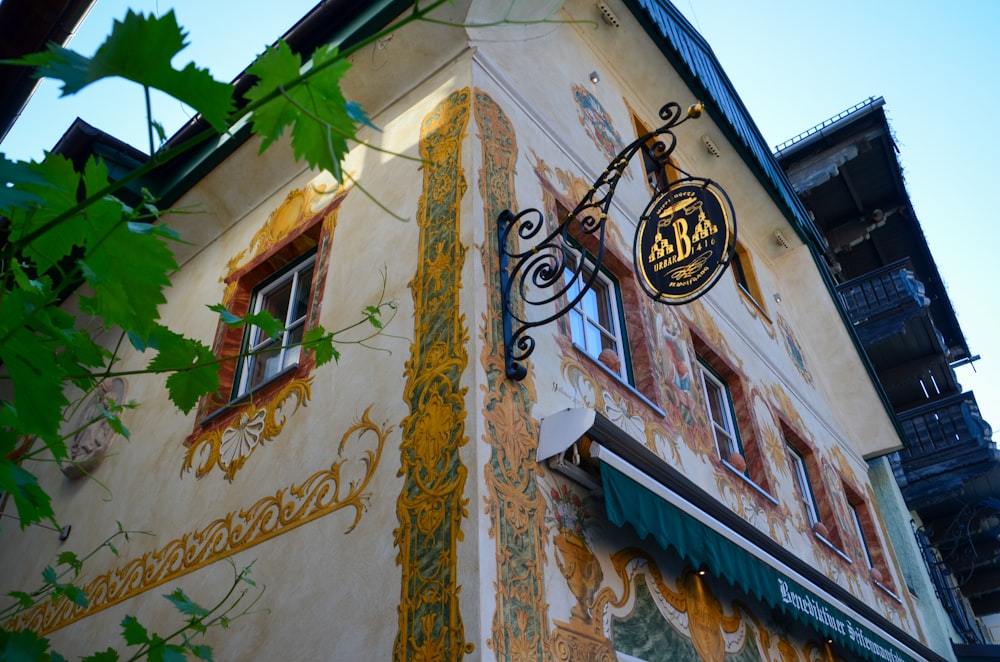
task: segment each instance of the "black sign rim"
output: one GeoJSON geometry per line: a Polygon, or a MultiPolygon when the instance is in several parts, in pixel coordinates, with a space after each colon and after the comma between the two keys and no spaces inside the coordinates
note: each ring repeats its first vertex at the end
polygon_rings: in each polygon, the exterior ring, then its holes
{"type": "Polygon", "coordinates": [[[633,258],[636,277],[646,294],[656,301],[669,305],[682,305],[693,301],[707,293],[719,280],[731,262],[736,250],[736,239],[737,235],[735,213],[731,202],[724,189],[712,180],[693,177],[679,180],[670,184],[668,188],[653,197],[641,215],[636,231],[633,248],[633,258]],[[680,190],[689,188],[700,189],[712,195],[721,209],[722,219],[711,219],[724,228],[724,242],[720,259],[708,270],[710,271],[688,290],[677,293],[664,292],[659,290],[647,273],[649,264],[642,254],[642,237],[651,215],[660,205],[664,199],[675,195],[680,190]]]}

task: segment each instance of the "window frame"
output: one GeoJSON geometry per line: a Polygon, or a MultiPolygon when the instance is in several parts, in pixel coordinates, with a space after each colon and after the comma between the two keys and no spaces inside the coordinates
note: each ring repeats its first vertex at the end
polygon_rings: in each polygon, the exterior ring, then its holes
{"type": "Polygon", "coordinates": [[[854,489],[847,482],[843,482],[842,487],[853,520],[855,525],[854,532],[857,537],[867,564],[867,569],[873,582],[896,600],[902,602],[895,592],[895,585],[892,575],[889,570],[889,556],[882,544],[876,519],[873,515],[868,501],[862,497],[860,492],[854,489]]]}
{"type": "MultiPolygon", "coordinates": [[[[733,423],[739,442],[739,458],[723,457],[714,435],[714,423],[712,434],[716,455],[725,466],[744,479],[771,502],[777,504],[771,482],[761,438],[745,385],[747,381],[698,331],[696,326],[688,326],[700,375],[704,375],[707,369],[727,387],[733,423]]],[[[701,395],[706,413],[711,418],[703,377],[701,395]]]]}
{"type": "MultiPolygon", "coordinates": [[[[646,141],[642,149],[640,150],[644,177],[646,185],[652,194],[656,195],[666,190],[671,183],[680,179],[680,174],[675,160],[670,156],[664,167],[660,168],[653,158],[650,152],[658,139],[654,137],[646,141]]],[[[630,107],[631,119],[637,139],[653,131],[630,107]]]]}
{"type": "Polygon", "coordinates": [[[860,513],[858,509],[858,505],[848,500],[848,506],[854,523],[855,533],[856,534],[869,570],[876,568],[875,560],[866,535],[864,532],[864,524],[860,513]]]}
{"type": "Polygon", "coordinates": [[[813,486],[813,480],[809,472],[809,468],[803,455],[797,448],[786,440],[786,448],[789,458],[798,493],[798,501],[805,509],[810,528],[823,523],[820,509],[813,486]]]}
{"type": "Polygon", "coordinates": [[[735,407],[731,390],[728,384],[699,354],[697,360],[702,379],[702,394],[706,402],[709,421],[711,425],[716,448],[720,458],[728,463],[730,455],[734,453],[744,456],[744,450],[736,419],[735,407]],[[709,392],[709,382],[717,389],[720,413],[725,420],[720,422],[716,420],[715,409],[712,405],[715,400],[709,392]],[[720,431],[727,436],[727,452],[723,454],[719,436],[720,431]]]}
{"type": "MultiPolygon", "coordinates": [[[[326,205],[316,209],[311,201],[318,193],[315,189],[299,189],[289,193],[284,203],[273,211],[267,220],[250,241],[248,248],[229,261],[228,271],[219,281],[225,285],[222,303],[233,316],[243,318],[251,309],[252,295],[257,288],[309,252],[315,251],[316,257],[311,295],[304,329],[308,331],[318,324],[338,211],[346,195],[342,189],[326,205]]],[[[237,378],[238,359],[223,360],[220,365],[218,391],[202,398],[197,411],[194,429],[184,442],[189,447],[213,431],[232,424],[247,407],[265,407],[291,380],[304,378],[315,368],[315,355],[310,352],[301,357],[296,367],[281,372],[260,388],[234,399],[233,394],[237,378]]],[[[243,326],[232,326],[219,319],[213,343],[213,353],[221,359],[241,355],[245,333],[243,326]]]]}
{"type": "Polygon", "coordinates": [[[252,376],[257,360],[266,355],[259,351],[268,345],[274,345],[278,342],[272,339],[261,340],[262,330],[257,326],[248,324],[244,330],[240,354],[242,355],[236,368],[230,395],[230,401],[237,401],[259,389],[298,366],[302,359],[301,348],[294,361],[286,363],[285,357],[290,345],[300,342],[307,326],[311,305],[315,296],[316,280],[317,251],[315,247],[306,251],[257,284],[252,290],[249,312],[255,314],[260,312],[266,297],[290,280],[292,285],[283,319],[278,320],[284,327],[277,350],[280,354],[278,371],[251,383],[252,376]],[[308,291],[301,316],[291,320],[289,318],[294,309],[293,303],[302,285],[301,274],[309,271],[308,291]],[[292,337],[298,330],[302,330],[297,341],[293,341],[292,337]]]}
{"type": "Polygon", "coordinates": [[[730,264],[734,279],[741,296],[747,298],[760,313],[770,322],[770,318],[766,307],[754,264],[752,254],[743,242],[736,240],[736,247],[730,264]]]}

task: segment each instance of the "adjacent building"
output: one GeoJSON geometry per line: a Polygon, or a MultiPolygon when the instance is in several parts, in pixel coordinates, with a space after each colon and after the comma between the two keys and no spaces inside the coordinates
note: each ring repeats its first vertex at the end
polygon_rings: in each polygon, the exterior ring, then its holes
{"type": "Polygon", "coordinates": [[[934,584],[963,646],[993,644],[981,618],[1000,612],[1000,549],[997,539],[1000,518],[1000,455],[993,444],[991,427],[982,418],[973,392],[963,392],[953,369],[978,359],[969,349],[907,193],[883,99],[873,97],[779,146],[776,156],[825,239],[827,261],[849,313],[904,432],[906,447],[890,456],[892,470],[914,518],[913,524],[934,584]]]}
{"type": "MultiPolygon", "coordinates": [[[[167,632],[175,611],[161,596],[179,585],[200,602],[211,603],[227,586],[230,558],[267,588],[256,612],[206,636],[218,659],[821,660],[954,660],[951,627],[929,582],[914,538],[897,531],[910,517],[886,457],[903,449],[906,428],[896,423],[895,393],[865,349],[873,342],[840,297],[822,217],[813,218],[764,142],[709,47],[667,0],[567,0],[548,21],[534,5],[507,15],[491,1],[475,0],[443,8],[439,22],[413,24],[352,54],[344,92],[364,107],[375,125],[343,165],[343,182],[296,162],[287,144],[260,153],[258,140],[239,132],[142,182],[175,211],[163,218],[186,239],[162,318],[224,355],[259,352],[225,364],[220,392],[186,415],[169,404],[162,375],[118,375],[87,396],[83,411],[107,398],[143,403],[124,414],[131,442],[95,426],[72,439],[78,465],[42,471],[41,478],[71,536],[63,543],[47,530],[0,531],[0,590],[23,589],[13,580],[37,575],[62,549],[90,550],[107,537],[112,522],[150,533],[86,562],[87,609],[47,602],[6,625],[45,632],[63,653],[87,653],[115,645],[126,613],[167,632]],[[705,293],[675,306],[652,300],[634,264],[650,262],[657,273],[713,251],[720,241],[730,265],[705,293]],[[266,308],[286,323],[278,339],[227,327],[208,306],[220,302],[237,315],[266,308]],[[321,366],[296,344],[315,325],[341,332],[339,361],[321,366]],[[361,310],[391,302],[394,312],[381,335],[354,325],[361,310]],[[655,250],[636,249],[637,226],[656,228],[655,250]],[[683,186],[714,192],[721,216],[694,190],[683,186]]],[[[303,53],[327,42],[354,44],[410,9],[406,2],[349,3],[322,2],[286,36],[303,53]]],[[[98,145],[111,161],[141,157],[104,136],[94,143],[81,125],[64,146],[98,145]]],[[[129,348],[120,351],[121,372],[143,369],[149,357],[129,348]]],[[[197,119],[171,140],[175,145],[203,127],[197,119]]],[[[711,255],[689,269],[692,280],[710,266],[711,255]]]]}

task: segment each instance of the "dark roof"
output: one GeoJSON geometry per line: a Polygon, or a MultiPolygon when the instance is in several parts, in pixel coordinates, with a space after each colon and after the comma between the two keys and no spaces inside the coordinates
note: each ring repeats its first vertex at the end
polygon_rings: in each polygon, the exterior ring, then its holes
{"type": "MultiPolygon", "coordinates": [[[[1,0],[0,5],[0,60],[15,59],[43,50],[51,41],[62,46],[66,43],[93,4],[95,0],[1,0]]],[[[38,83],[32,68],[0,64],[0,142],[4,139],[30,97],[38,83]]]]}
{"type": "MultiPolygon", "coordinates": [[[[879,352],[869,352],[880,371],[915,355],[942,354],[943,372],[936,378],[954,381],[948,364],[956,361],[969,360],[972,356],[939,271],[908,194],[896,144],[886,115],[883,98],[871,98],[781,145],[776,155],[777,161],[787,172],[819,230],[829,242],[828,260],[840,269],[843,279],[858,278],[906,258],[927,297],[933,326],[923,347],[882,347],[879,352]]],[[[897,343],[914,343],[914,338],[900,338],[897,343]]],[[[905,399],[894,399],[895,405],[905,404],[905,399]]]]}

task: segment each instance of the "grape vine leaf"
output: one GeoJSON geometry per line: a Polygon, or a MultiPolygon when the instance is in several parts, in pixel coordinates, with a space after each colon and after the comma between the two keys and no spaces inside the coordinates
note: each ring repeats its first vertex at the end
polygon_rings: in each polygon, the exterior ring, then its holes
{"type": "Polygon", "coordinates": [[[260,79],[245,95],[252,104],[260,104],[251,116],[255,132],[262,137],[261,153],[291,125],[291,142],[296,159],[305,160],[311,167],[328,170],[338,181],[342,181],[341,163],[348,150],[347,140],[356,140],[356,117],[360,115],[365,123],[369,123],[356,104],[349,106],[341,90],[340,81],[351,65],[339,57],[335,46],[320,47],[313,54],[310,67],[314,70],[306,80],[299,80],[303,61],[282,41],[262,53],[247,71],[260,79]]]}

